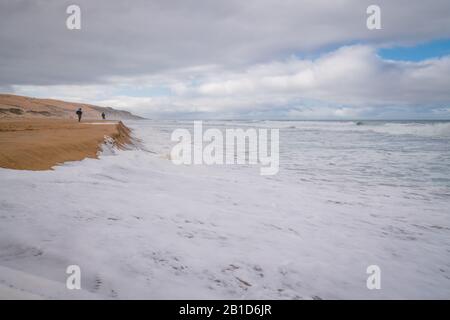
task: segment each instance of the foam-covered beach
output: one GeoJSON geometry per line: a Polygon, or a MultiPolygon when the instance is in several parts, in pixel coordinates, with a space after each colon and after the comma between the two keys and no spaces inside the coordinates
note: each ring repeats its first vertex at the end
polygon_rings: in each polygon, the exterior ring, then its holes
{"type": "Polygon", "coordinates": [[[274,176],[261,176],[257,167],[244,165],[216,166],[176,166],[169,159],[171,147],[170,134],[176,128],[192,129],[191,121],[124,121],[141,143],[140,147],[128,151],[106,146],[98,159],[86,159],[57,166],[51,171],[23,171],[0,169],[0,264],[3,269],[0,275],[3,297],[13,296],[12,292],[24,298],[80,298],[115,299],[140,298],[169,299],[189,298],[252,299],[345,299],[446,298],[450,293],[450,262],[447,255],[450,242],[448,219],[449,184],[448,122],[424,123],[392,123],[376,122],[357,125],[353,122],[213,121],[205,122],[205,127],[267,127],[280,129],[280,173],[274,176]],[[79,265],[82,272],[81,291],[65,289],[68,265],[79,265]],[[381,270],[381,290],[367,290],[368,265],[378,265],[381,270]]]}

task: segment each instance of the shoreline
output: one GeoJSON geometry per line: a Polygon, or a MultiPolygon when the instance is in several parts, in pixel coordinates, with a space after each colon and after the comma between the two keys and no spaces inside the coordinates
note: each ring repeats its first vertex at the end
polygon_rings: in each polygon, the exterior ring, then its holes
{"type": "MultiPolygon", "coordinates": [[[[45,172],[0,170],[2,199],[0,203],[0,296],[35,299],[236,299],[243,297],[251,299],[442,299],[450,293],[445,281],[450,276],[444,258],[448,242],[447,188],[432,181],[435,159],[446,158],[447,141],[432,138],[423,141],[430,149],[429,157],[424,157],[417,136],[378,133],[367,130],[364,140],[357,140],[362,136],[351,124],[343,131],[338,123],[334,129],[324,123],[319,132],[307,124],[287,131],[281,171],[275,178],[265,177],[249,166],[176,166],[165,157],[173,128],[178,128],[178,122],[126,122],[132,131],[152,152],[139,150],[100,157],[102,161],[82,161],[45,172]],[[82,289],[87,292],[66,289],[67,267],[75,264],[81,268],[82,289]],[[368,266],[378,265],[382,273],[382,290],[367,289],[368,266]],[[419,176],[426,177],[421,187],[415,184],[419,176]],[[349,152],[349,141],[360,141],[349,152]],[[395,160],[400,166],[393,168],[389,165],[395,160]],[[405,149],[396,148],[403,141],[405,149]],[[410,263],[421,257],[420,263],[410,263]]],[[[442,172],[448,167],[444,162],[442,172]]]]}
{"type": "Polygon", "coordinates": [[[105,141],[106,137],[110,137],[117,148],[122,149],[127,145],[132,143],[131,130],[120,121],[111,121],[85,120],[79,123],[74,120],[60,119],[19,119],[0,119],[0,168],[37,171],[50,170],[55,166],[70,161],[78,161],[88,158],[97,158],[102,145],[105,141]]]}

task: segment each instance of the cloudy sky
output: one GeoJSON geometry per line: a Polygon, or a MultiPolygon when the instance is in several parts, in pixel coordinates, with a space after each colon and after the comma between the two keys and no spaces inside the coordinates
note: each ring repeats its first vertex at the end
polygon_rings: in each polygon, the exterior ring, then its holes
{"type": "Polygon", "coordinates": [[[63,1],[59,0],[0,0],[0,92],[98,104],[127,110],[151,118],[190,118],[363,119],[450,119],[450,0],[337,0],[333,1],[315,0],[141,0],[128,1],[94,0],[63,1]],[[67,7],[76,3],[81,9],[81,30],[70,30],[66,27],[67,7]],[[381,30],[368,30],[366,7],[376,3],[381,9],[381,30]]]}

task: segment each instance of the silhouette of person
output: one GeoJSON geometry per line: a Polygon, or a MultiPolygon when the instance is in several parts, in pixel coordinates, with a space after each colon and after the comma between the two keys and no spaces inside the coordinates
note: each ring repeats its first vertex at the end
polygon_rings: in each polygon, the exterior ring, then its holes
{"type": "Polygon", "coordinates": [[[79,108],[76,112],[76,113],[78,116],[78,121],[81,122],[82,114],[83,113],[81,108],[79,108]]]}

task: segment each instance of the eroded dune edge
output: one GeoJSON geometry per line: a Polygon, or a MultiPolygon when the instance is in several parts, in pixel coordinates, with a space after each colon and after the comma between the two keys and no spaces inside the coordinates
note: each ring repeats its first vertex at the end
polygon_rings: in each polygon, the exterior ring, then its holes
{"type": "Polygon", "coordinates": [[[132,143],[131,131],[121,122],[100,122],[90,121],[79,123],[72,120],[60,119],[10,119],[0,121],[0,168],[23,170],[49,170],[53,167],[68,161],[77,161],[87,158],[97,158],[105,141],[109,137],[115,147],[122,150],[132,143]]]}

